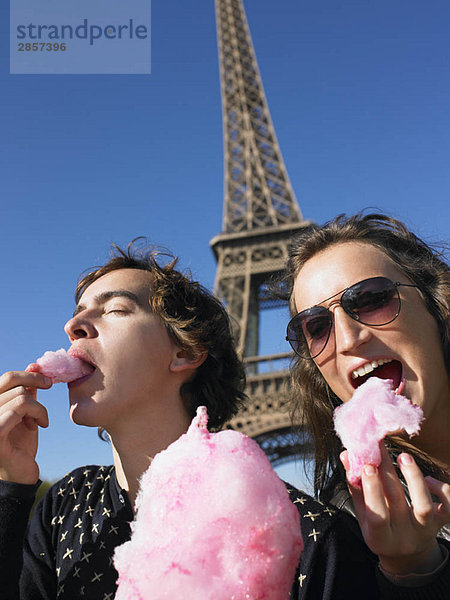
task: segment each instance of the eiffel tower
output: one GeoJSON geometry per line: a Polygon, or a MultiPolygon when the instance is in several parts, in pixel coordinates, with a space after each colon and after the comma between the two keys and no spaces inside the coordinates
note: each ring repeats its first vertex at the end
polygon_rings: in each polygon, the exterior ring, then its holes
{"type": "Polygon", "coordinates": [[[267,282],[282,271],[286,262],[289,239],[298,231],[309,225],[303,218],[288,177],[269,112],[242,0],[215,0],[223,115],[225,178],[223,224],[223,231],[210,241],[217,263],[214,292],[224,303],[232,319],[238,351],[246,364],[247,374],[247,393],[250,399],[248,407],[229,423],[229,427],[243,432],[256,440],[266,453],[273,464],[279,464],[309,450],[307,439],[303,443],[297,433],[292,431],[286,403],[289,379],[288,363],[291,353],[259,355],[261,311],[283,305],[282,301],[275,301],[267,295],[267,282]]]}

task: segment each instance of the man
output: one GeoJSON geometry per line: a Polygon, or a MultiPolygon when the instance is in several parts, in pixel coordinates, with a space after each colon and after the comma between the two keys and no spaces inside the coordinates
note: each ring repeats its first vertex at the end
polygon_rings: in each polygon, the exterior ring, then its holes
{"type": "Polygon", "coordinates": [[[48,426],[47,410],[37,400],[37,390],[50,388],[52,383],[39,373],[20,371],[6,373],[0,379],[0,580],[2,598],[23,600],[85,597],[105,600],[114,598],[117,574],[112,563],[113,549],[128,539],[139,479],[155,455],[185,432],[198,406],[207,405],[210,427],[218,429],[236,412],[244,399],[245,376],[234,348],[229,321],[223,306],[197,283],[177,271],[175,258],[163,266],[153,252],[138,252],[132,243],[125,252],[116,246],[111,260],[82,278],[76,288],[76,311],[65,327],[74,355],[92,366],[92,373],[69,384],[70,416],[74,423],[99,428],[100,433],[106,432],[111,443],[114,464],[108,467],[92,465],[74,470],[51,488],[37,508],[27,532],[28,514],[39,484],[39,468],[35,460],[38,428],[48,426]]]}

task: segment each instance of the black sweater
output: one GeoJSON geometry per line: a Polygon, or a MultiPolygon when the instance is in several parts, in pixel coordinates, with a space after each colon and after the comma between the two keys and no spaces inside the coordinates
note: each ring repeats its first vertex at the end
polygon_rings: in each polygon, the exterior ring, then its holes
{"type": "MultiPolygon", "coordinates": [[[[85,598],[91,600],[114,600],[117,575],[112,560],[114,548],[128,540],[133,513],[126,494],[118,485],[113,467],[88,466],[74,470],[53,486],[36,507],[32,520],[27,528],[28,515],[38,486],[29,486],[4,482],[0,482],[0,587],[2,600],[44,600],[85,598]]],[[[288,486],[291,499],[299,510],[305,549],[302,555],[291,594],[293,600],[373,600],[381,598],[389,600],[448,600],[450,596],[450,568],[448,564],[430,584],[416,588],[408,588],[392,585],[377,570],[377,557],[368,550],[361,537],[357,522],[347,514],[327,506],[288,486]]]]}

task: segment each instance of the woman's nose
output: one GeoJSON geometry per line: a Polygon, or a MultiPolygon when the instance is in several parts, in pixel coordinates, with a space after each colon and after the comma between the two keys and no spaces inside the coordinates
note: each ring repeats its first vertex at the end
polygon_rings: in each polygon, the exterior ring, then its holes
{"type": "Polygon", "coordinates": [[[95,335],[95,329],[91,322],[86,318],[84,318],[80,315],[76,315],[67,322],[64,328],[65,333],[67,334],[71,343],[76,340],[81,338],[92,337],[95,335]]]}
{"type": "Polygon", "coordinates": [[[344,310],[341,306],[337,306],[334,311],[334,319],[335,337],[336,351],[346,353],[350,352],[366,342],[370,339],[371,332],[369,327],[351,318],[344,310]]]}

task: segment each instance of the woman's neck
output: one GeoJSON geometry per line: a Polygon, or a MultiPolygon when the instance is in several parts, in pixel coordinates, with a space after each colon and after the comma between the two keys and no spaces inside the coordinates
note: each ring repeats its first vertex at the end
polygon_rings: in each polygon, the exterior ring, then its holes
{"type": "Polygon", "coordinates": [[[446,480],[450,482],[450,437],[449,430],[450,424],[443,419],[440,425],[435,425],[428,430],[424,427],[422,432],[415,438],[412,439],[410,443],[429,458],[438,468],[447,474],[446,480]]]}
{"type": "Polygon", "coordinates": [[[421,427],[419,434],[411,439],[410,443],[429,456],[438,467],[447,472],[450,476],[450,381],[447,380],[447,385],[441,390],[439,402],[435,402],[434,409],[426,415],[421,427]]]}

